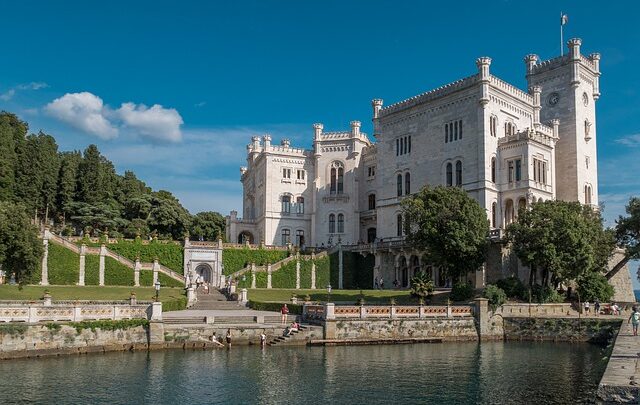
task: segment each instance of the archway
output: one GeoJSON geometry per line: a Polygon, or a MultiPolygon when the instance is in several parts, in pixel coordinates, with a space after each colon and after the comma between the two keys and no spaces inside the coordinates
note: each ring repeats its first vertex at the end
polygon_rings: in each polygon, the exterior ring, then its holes
{"type": "Polygon", "coordinates": [[[251,244],[254,244],[254,240],[253,236],[250,232],[246,231],[242,231],[238,236],[238,242],[239,244],[243,244],[247,242],[251,244]]]}
{"type": "Polygon", "coordinates": [[[207,264],[202,263],[198,265],[195,270],[196,276],[197,278],[199,275],[206,284],[211,284],[212,280],[212,268],[207,264]]]}

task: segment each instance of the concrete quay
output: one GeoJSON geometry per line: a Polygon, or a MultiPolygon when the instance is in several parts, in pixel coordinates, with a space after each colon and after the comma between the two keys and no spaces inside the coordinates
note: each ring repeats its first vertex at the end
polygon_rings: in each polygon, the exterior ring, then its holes
{"type": "Polygon", "coordinates": [[[613,350],[604,374],[600,382],[597,393],[600,403],[605,404],[625,403],[632,404],[638,404],[640,396],[640,336],[633,336],[632,326],[625,321],[622,325],[615,341],[613,350]]]}

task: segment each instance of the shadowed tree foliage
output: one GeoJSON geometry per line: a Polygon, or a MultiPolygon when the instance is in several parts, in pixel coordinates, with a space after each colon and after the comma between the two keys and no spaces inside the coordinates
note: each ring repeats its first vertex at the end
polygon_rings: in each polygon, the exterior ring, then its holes
{"type": "Polygon", "coordinates": [[[32,225],[29,217],[26,212],[25,207],[19,204],[0,201],[0,264],[2,268],[8,275],[14,274],[17,281],[21,284],[27,283],[32,274],[36,273],[40,267],[40,261],[43,253],[42,242],[39,240],[36,227],[32,225]]]}
{"type": "Polygon", "coordinates": [[[616,223],[616,237],[618,244],[625,252],[623,257],[606,275],[607,279],[611,279],[616,274],[631,260],[636,260],[640,259],[640,197],[632,197],[626,207],[627,216],[620,216],[616,223]]]}
{"type": "Polygon", "coordinates": [[[485,210],[461,188],[438,186],[434,188],[425,187],[421,191],[402,201],[404,227],[408,242],[417,248],[424,251],[429,262],[441,267],[445,274],[455,279],[465,276],[470,272],[475,271],[484,263],[486,257],[489,226],[485,210]]]}
{"type": "Polygon", "coordinates": [[[518,220],[507,227],[507,238],[512,244],[513,250],[521,261],[531,269],[530,286],[538,282],[546,286],[570,280],[575,280],[588,272],[604,273],[615,246],[615,239],[612,231],[604,228],[600,213],[577,202],[553,201],[546,201],[534,204],[530,210],[524,209],[519,210],[518,220]],[[536,280],[538,270],[542,275],[542,280],[536,280]]]}
{"type": "Polygon", "coordinates": [[[225,219],[220,213],[208,211],[206,212],[200,212],[193,216],[193,219],[190,232],[191,237],[196,240],[202,239],[203,240],[213,241],[224,235],[225,223],[225,219]]]}

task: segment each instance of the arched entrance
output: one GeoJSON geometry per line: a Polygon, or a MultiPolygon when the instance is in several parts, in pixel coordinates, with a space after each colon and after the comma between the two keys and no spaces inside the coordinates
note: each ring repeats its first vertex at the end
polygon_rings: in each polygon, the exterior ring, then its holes
{"type": "Polygon", "coordinates": [[[202,280],[207,284],[211,284],[212,280],[212,271],[211,267],[207,264],[202,263],[198,265],[195,270],[196,276],[198,276],[202,277],[202,280]]]}
{"type": "Polygon", "coordinates": [[[246,231],[242,231],[238,236],[238,242],[239,244],[243,244],[247,242],[251,244],[254,244],[254,240],[253,236],[250,232],[246,231]]]}

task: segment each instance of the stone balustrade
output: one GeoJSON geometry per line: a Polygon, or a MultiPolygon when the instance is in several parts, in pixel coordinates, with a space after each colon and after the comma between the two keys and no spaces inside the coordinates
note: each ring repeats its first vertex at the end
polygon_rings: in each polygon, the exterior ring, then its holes
{"type": "Polygon", "coordinates": [[[363,319],[367,318],[378,319],[427,318],[433,318],[442,317],[446,318],[463,317],[470,317],[474,315],[474,307],[469,305],[441,306],[428,306],[420,305],[416,306],[398,305],[336,305],[332,303],[328,303],[325,305],[304,305],[303,314],[304,319],[313,320],[352,319],[363,319]]]}
{"type": "Polygon", "coordinates": [[[533,304],[523,303],[508,303],[503,305],[494,312],[506,317],[511,316],[534,316],[532,317],[541,316],[556,316],[577,315],[577,311],[572,306],[572,304],[568,303],[533,304]]]}
{"type": "Polygon", "coordinates": [[[20,322],[29,323],[70,321],[74,322],[92,320],[110,320],[139,319],[162,320],[162,305],[158,302],[135,302],[135,300],[103,303],[88,301],[65,301],[53,302],[45,297],[44,301],[0,301],[0,322],[20,322]]]}

